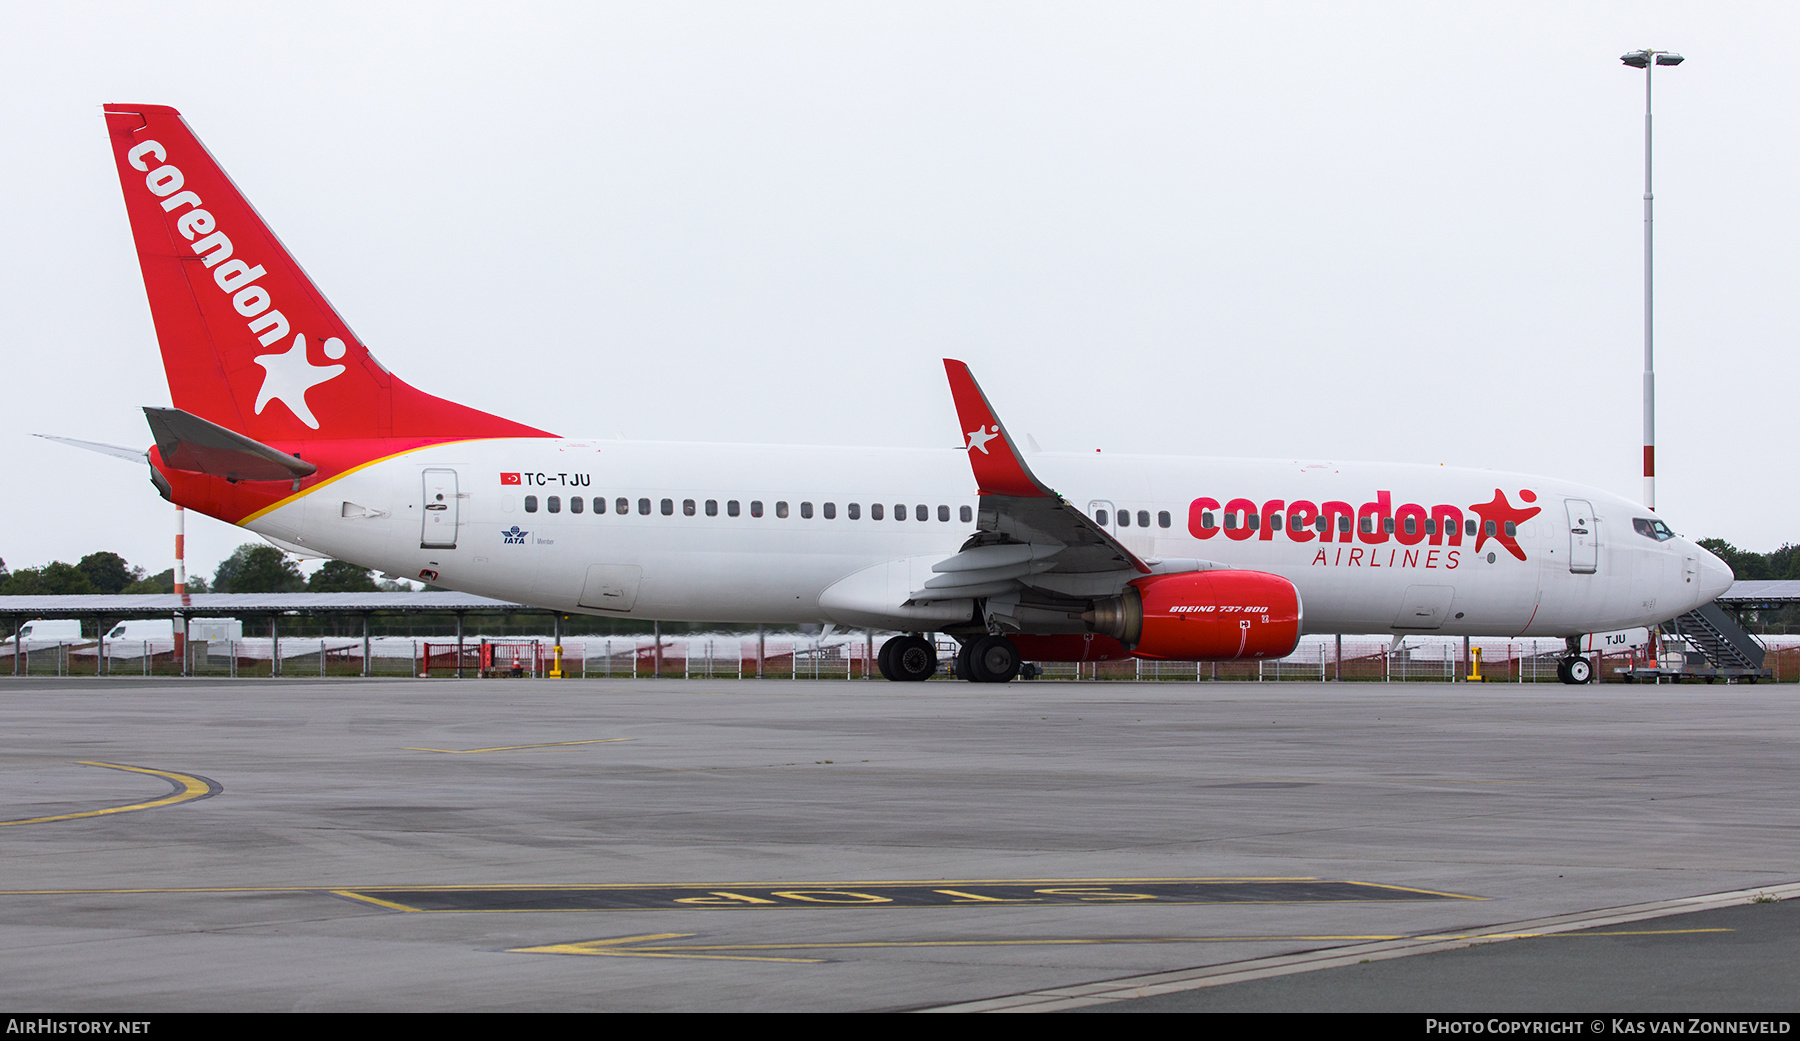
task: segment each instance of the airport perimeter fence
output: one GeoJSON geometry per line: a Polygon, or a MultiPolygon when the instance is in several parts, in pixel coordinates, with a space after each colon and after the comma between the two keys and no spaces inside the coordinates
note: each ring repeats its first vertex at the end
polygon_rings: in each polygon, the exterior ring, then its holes
{"type": "MultiPolygon", "coordinates": [[[[442,639],[377,638],[366,645],[357,638],[301,638],[191,641],[180,656],[171,641],[111,641],[102,649],[94,642],[24,643],[18,661],[0,664],[0,673],[40,676],[180,676],[185,656],[188,675],[222,677],[552,678],[599,679],[879,679],[870,657],[887,637],[855,633],[830,639],[778,634],[756,636],[565,638],[560,656],[549,638],[466,638],[461,645],[442,639]]],[[[1041,679],[1070,681],[1265,682],[1464,682],[1471,671],[1459,642],[1395,648],[1386,641],[1344,640],[1340,659],[1335,642],[1315,641],[1284,659],[1209,663],[1129,660],[1036,665],[1041,679]]],[[[1484,640],[1480,676],[1489,683],[1557,682],[1560,652],[1543,649],[1554,640],[1511,643],[1484,640]]],[[[1800,645],[1768,648],[1765,682],[1800,681],[1800,645]]],[[[1595,656],[1596,680],[1617,683],[1625,671],[1648,664],[1641,652],[1595,656]]],[[[950,680],[955,643],[939,640],[940,680],[950,680]]]]}

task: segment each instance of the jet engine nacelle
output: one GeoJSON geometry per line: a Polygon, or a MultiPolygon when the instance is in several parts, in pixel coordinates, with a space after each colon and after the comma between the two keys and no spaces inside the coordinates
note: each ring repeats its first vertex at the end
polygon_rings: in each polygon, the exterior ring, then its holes
{"type": "Polygon", "coordinates": [[[1118,640],[1136,657],[1148,659],[1221,661],[1285,657],[1298,645],[1303,614],[1298,591],[1291,582],[1277,575],[1253,571],[1215,570],[1199,572],[1149,576],[1132,581],[1122,595],[1101,601],[1082,617],[1097,633],[1118,640]]]}

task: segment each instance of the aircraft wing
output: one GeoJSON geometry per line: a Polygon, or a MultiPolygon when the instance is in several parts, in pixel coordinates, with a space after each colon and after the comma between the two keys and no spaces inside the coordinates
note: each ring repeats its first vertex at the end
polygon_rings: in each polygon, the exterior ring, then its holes
{"type": "Polygon", "coordinates": [[[937,574],[912,595],[914,600],[996,596],[1034,586],[1047,593],[1079,596],[1114,591],[1130,578],[1157,570],[1133,554],[1084,513],[1047,486],[1032,473],[965,363],[947,358],[944,363],[980,497],[975,532],[958,553],[932,567],[937,574]]]}

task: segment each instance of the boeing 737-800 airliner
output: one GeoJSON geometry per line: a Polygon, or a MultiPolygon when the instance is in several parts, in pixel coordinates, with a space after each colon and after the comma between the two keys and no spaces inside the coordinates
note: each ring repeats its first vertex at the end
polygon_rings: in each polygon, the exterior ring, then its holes
{"type": "MultiPolygon", "coordinates": [[[[174,407],[146,409],[156,444],[148,454],[154,483],[170,501],[250,529],[278,544],[464,590],[570,612],[648,619],[760,623],[821,622],[898,630],[879,655],[888,679],[923,680],[937,667],[926,633],[945,632],[963,644],[959,674],[981,681],[1011,680],[1023,660],[1242,659],[1286,656],[1304,631],[1567,637],[1652,624],[1705,604],[1729,587],[1730,569],[1640,506],[1599,490],[1534,476],[1406,465],[1036,453],[1027,462],[964,364],[944,362],[961,427],[960,449],[935,451],[625,442],[566,438],[430,396],[389,373],[360,342],[171,107],[111,104],[104,109],[174,407]]],[[[1591,673],[1572,643],[1563,678],[1584,683],[1591,673]]]]}

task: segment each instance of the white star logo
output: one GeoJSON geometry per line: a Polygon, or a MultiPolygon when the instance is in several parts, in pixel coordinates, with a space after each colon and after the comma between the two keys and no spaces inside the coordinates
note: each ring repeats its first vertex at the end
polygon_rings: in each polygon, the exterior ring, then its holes
{"type": "MultiPolygon", "coordinates": [[[[312,366],[308,360],[304,334],[297,334],[291,348],[283,353],[258,356],[252,360],[265,369],[265,376],[255,406],[255,414],[261,415],[269,401],[279,399],[291,412],[311,429],[319,430],[319,424],[306,402],[305,395],[308,390],[334,378],[345,370],[345,365],[312,366]]],[[[325,346],[327,354],[340,358],[344,352],[341,342],[333,338],[325,346]],[[336,352],[332,352],[332,344],[338,344],[336,352]]]]}
{"type": "Polygon", "coordinates": [[[989,430],[979,427],[974,431],[967,432],[969,450],[979,449],[984,454],[989,454],[986,443],[998,436],[999,429],[997,425],[989,430]]]}

